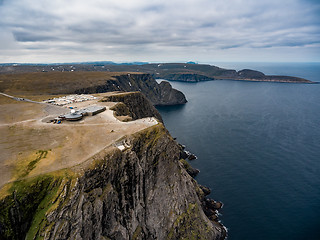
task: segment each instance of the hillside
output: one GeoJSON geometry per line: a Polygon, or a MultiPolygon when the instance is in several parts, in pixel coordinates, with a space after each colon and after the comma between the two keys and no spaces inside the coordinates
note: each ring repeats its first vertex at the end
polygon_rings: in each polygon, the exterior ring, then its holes
{"type": "Polygon", "coordinates": [[[53,72],[18,73],[20,74],[0,74],[0,91],[9,94],[21,96],[40,95],[47,95],[70,94],[75,93],[79,94],[84,93],[98,93],[118,91],[124,91],[128,92],[133,91],[140,91],[155,105],[168,105],[183,104],[187,102],[184,95],[180,91],[173,89],[169,83],[163,84],[158,84],[151,75],[147,74],[135,73],[109,72],[53,72]]]}
{"type": "Polygon", "coordinates": [[[214,80],[217,79],[221,80],[226,79],[248,81],[264,81],[275,82],[298,83],[314,83],[306,79],[294,77],[295,76],[282,76],[266,75],[261,72],[249,69],[244,69],[240,71],[220,68],[216,66],[204,64],[176,63],[143,64],[128,64],[126,65],[122,64],[106,63],[100,62],[102,63],[67,64],[53,65],[0,65],[0,73],[38,72],[69,71],[77,72],[78,71],[95,71],[107,72],[111,71],[118,72],[140,72],[147,73],[158,79],[165,79],[169,80],[193,82],[214,80]]]}

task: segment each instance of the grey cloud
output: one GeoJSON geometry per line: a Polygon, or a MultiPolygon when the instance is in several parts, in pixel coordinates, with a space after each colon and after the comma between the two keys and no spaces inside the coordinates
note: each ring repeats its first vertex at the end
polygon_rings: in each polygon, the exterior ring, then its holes
{"type": "Polygon", "coordinates": [[[126,55],[136,53],[136,48],[148,54],[150,49],[157,49],[169,55],[174,51],[180,52],[184,48],[188,59],[193,57],[187,55],[190,48],[201,51],[209,51],[247,48],[294,47],[301,47],[318,44],[320,32],[319,2],[310,0],[279,0],[259,1],[252,0],[242,1],[232,0],[228,1],[222,0],[184,0],[169,1],[136,0],[128,2],[123,0],[113,1],[102,1],[98,0],[86,1],[79,1],[71,0],[67,2],[60,0],[53,1],[45,0],[24,0],[6,1],[0,0],[0,28],[4,27],[13,34],[17,44],[24,48],[41,50],[47,48],[63,51],[78,51],[86,54],[90,51],[99,54],[103,51],[107,54],[123,50],[128,51],[126,55]]]}
{"type": "Polygon", "coordinates": [[[15,31],[13,33],[15,39],[20,42],[35,42],[50,41],[58,39],[52,36],[47,36],[42,34],[38,35],[34,33],[27,32],[23,32],[15,31]]]}
{"type": "Polygon", "coordinates": [[[141,12],[152,12],[157,14],[162,13],[165,9],[165,7],[164,6],[159,4],[154,4],[156,5],[151,5],[144,8],[143,8],[141,12]]]}

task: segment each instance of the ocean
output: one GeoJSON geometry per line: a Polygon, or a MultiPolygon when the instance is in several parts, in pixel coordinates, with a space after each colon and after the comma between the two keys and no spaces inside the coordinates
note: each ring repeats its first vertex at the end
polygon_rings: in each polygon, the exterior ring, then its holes
{"type": "MultiPolygon", "coordinates": [[[[320,84],[299,84],[256,82],[244,82],[228,80],[217,80],[197,83],[170,82],[173,87],[181,91],[186,95],[188,103],[181,106],[167,106],[158,108],[164,120],[165,125],[173,137],[186,146],[188,150],[196,155],[198,159],[190,162],[192,166],[199,169],[201,173],[195,178],[199,183],[213,189],[210,197],[224,203],[220,218],[222,222],[228,229],[228,240],[274,240],[281,239],[300,240],[304,239],[313,240],[320,239],[320,84]]],[[[296,76],[320,82],[320,63],[216,63],[217,66],[238,70],[248,68],[262,71],[267,74],[296,76]]]]}

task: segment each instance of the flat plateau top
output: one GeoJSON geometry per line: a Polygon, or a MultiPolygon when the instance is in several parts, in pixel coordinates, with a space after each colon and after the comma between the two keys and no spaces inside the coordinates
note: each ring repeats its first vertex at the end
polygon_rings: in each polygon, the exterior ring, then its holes
{"type": "Polygon", "coordinates": [[[49,104],[44,104],[16,101],[0,95],[0,109],[1,113],[0,126],[0,187],[4,185],[5,183],[26,177],[33,176],[81,164],[99,152],[108,148],[112,149],[117,141],[121,138],[157,124],[157,121],[150,119],[141,119],[129,122],[122,122],[114,117],[113,111],[109,109],[117,103],[111,102],[98,102],[102,97],[113,93],[108,93],[104,94],[95,94],[97,99],[89,101],[72,104],[73,107],[79,108],[94,108],[93,106],[105,106],[107,110],[94,116],[84,117],[81,121],[73,122],[64,121],[60,124],[46,123],[45,119],[70,112],[69,106],[60,107],[49,104]],[[36,159],[37,161],[33,168],[30,163],[36,159]],[[25,175],[26,169],[28,169],[27,175],[25,175]],[[42,155],[39,153],[46,153],[42,155]]]}

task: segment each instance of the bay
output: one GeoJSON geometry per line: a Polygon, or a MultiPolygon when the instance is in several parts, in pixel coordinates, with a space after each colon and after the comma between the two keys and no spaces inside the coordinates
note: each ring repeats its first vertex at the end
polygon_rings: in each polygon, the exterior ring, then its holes
{"type": "MultiPolygon", "coordinates": [[[[255,82],[244,82],[228,80],[217,80],[197,83],[170,82],[173,87],[185,93],[189,103],[182,106],[174,106],[158,107],[166,126],[172,135],[190,151],[198,156],[197,160],[191,162],[192,166],[197,168],[201,171],[196,180],[212,189],[211,197],[224,203],[220,218],[222,222],[228,229],[228,239],[320,239],[320,84],[298,84],[255,82]]],[[[315,81],[320,81],[319,76],[320,64],[278,63],[258,64],[230,63],[229,67],[235,69],[249,68],[263,71],[268,74],[279,74],[303,77],[315,81]]]]}

